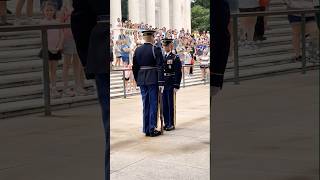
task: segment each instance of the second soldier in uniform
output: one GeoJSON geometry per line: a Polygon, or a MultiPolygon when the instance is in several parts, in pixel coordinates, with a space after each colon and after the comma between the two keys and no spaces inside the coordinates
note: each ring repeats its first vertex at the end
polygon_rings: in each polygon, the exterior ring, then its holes
{"type": "Polygon", "coordinates": [[[164,58],[164,75],[165,83],[162,103],[163,101],[163,112],[165,127],[164,125],[164,130],[169,131],[174,130],[175,128],[175,94],[178,90],[180,87],[181,77],[182,79],[181,62],[179,56],[172,53],[173,47],[173,39],[164,39],[163,42],[163,48],[165,53],[164,58]]]}

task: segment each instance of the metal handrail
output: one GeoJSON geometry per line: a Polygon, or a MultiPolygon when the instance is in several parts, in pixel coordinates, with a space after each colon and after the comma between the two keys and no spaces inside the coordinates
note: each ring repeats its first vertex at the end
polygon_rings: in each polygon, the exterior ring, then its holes
{"type": "MultiPolygon", "coordinates": [[[[125,83],[125,71],[132,71],[132,69],[124,68],[121,68],[117,69],[113,69],[110,71],[121,72],[122,72],[123,89],[123,98],[127,98],[126,88],[125,83]]],[[[188,64],[186,65],[182,65],[182,72],[183,70],[182,77],[182,87],[184,88],[186,87],[185,82],[186,84],[184,69],[186,67],[198,67],[202,66],[198,64],[190,65],[192,64],[188,64]]],[[[206,84],[210,82],[205,79],[204,84],[206,84]]],[[[206,76],[207,80],[210,77],[208,73],[206,76]]]]}
{"type": "Polygon", "coordinates": [[[1,26],[0,28],[0,32],[20,31],[30,31],[34,30],[51,29],[57,29],[70,28],[70,24],[66,23],[59,23],[57,24],[39,25],[27,25],[11,26],[13,25],[5,26],[1,26]]]}
{"type": "Polygon", "coordinates": [[[304,14],[315,13],[320,12],[320,9],[318,8],[312,8],[314,9],[310,9],[292,10],[283,10],[269,11],[265,11],[247,12],[243,12],[231,13],[232,18],[233,17],[235,16],[239,17],[256,16],[263,16],[280,15],[288,15],[297,14],[301,14],[306,13],[304,14]]]}
{"type": "MultiPolygon", "coordinates": [[[[239,62],[238,41],[238,20],[240,17],[257,16],[265,16],[280,15],[284,15],[301,14],[302,21],[301,26],[301,34],[306,34],[305,33],[306,18],[306,14],[316,13],[320,13],[320,9],[319,8],[316,8],[312,9],[291,10],[271,11],[263,11],[249,12],[231,13],[231,15],[233,22],[233,37],[234,53],[234,84],[239,84],[239,62]]],[[[306,40],[304,35],[302,37],[301,35],[301,40],[302,48],[301,46],[302,52],[302,59],[301,64],[302,62],[301,68],[302,74],[306,74],[306,47],[305,42],[306,40]]]]}
{"type": "Polygon", "coordinates": [[[50,88],[49,69],[49,65],[48,44],[48,37],[47,30],[50,29],[59,29],[70,28],[70,24],[64,23],[58,23],[58,24],[38,25],[31,25],[11,26],[4,26],[0,27],[0,32],[24,31],[31,31],[36,30],[41,31],[42,54],[43,64],[43,86],[44,92],[43,90],[44,96],[44,105],[45,115],[47,116],[51,115],[51,109],[50,88]]]}

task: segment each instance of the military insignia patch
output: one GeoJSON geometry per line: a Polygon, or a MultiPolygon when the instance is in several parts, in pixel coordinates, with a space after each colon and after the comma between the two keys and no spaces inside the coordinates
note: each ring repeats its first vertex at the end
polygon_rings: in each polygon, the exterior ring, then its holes
{"type": "Polygon", "coordinates": [[[169,60],[167,60],[167,64],[173,64],[173,60],[171,59],[169,60]]]}

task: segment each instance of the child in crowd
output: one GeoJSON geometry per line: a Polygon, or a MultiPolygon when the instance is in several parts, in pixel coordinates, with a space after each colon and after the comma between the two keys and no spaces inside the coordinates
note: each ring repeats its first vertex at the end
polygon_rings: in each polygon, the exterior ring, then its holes
{"type": "Polygon", "coordinates": [[[208,48],[206,49],[204,49],[202,55],[199,57],[200,61],[200,67],[201,71],[202,79],[204,82],[207,78],[208,73],[209,75],[209,69],[210,57],[210,53],[208,48]]]}
{"type": "MultiPolygon", "coordinates": [[[[57,98],[61,97],[61,94],[57,91],[56,84],[57,78],[56,74],[57,70],[58,62],[62,57],[61,52],[63,45],[63,34],[62,30],[56,29],[50,29],[47,31],[48,37],[48,44],[49,66],[49,71],[51,87],[51,97],[53,98],[57,98]]],[[[56,16],[57,12],[56,5],[57,4],[52,1],[44,1],[42,5],[42,11],[45,17],[41,20],[40,24],[54,24],[59,22],[56,20],[56,16]]]]}
{"type": "Polygon", "coordinates": [[[127,70],[125,72],[125,84],[127,93],[131,93],[130,92],[132,93],[136,88],[137,90],[137,88],[134,78],[132,70],[132,66],[131,64],[126,67],[127,70]]]}

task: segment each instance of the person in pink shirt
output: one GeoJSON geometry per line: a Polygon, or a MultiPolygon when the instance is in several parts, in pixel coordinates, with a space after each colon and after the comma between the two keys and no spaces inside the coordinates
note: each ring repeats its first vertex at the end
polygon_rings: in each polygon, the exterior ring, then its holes
{"type": "MultiPolygon", "coordinates": [[[[57,98],[61,97],[61,95],[57,90],[56,85],[57,79],[56,74],[57,70],[58,62],[62,57],[61,53],[63,40],[63,34],[62,30],[56,29],[50,29],[47,31],[48,37],[48,44],[49,66],[49,70],[51,90],[51,97],[53,98],[57,98]]],[[[44,15],[44,17],[40,22],[40,23],[45,25],[50,24],[57,24],[58,22],[56,19],[57,10],[56,9],[56,4],[52,1],[44,1],[42,7],[42,11],[44,15]]]]}

